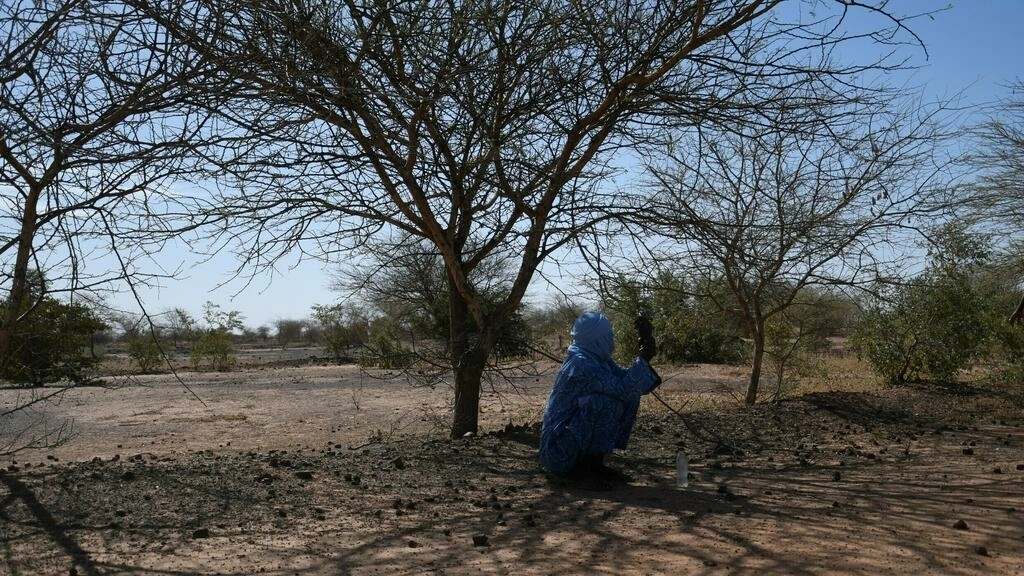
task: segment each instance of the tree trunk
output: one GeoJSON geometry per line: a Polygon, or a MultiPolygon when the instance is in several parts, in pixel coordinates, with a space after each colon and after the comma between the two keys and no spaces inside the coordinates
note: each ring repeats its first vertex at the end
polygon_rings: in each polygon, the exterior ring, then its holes
{"type": "Polygon", "coordinates": [[[11,288],[5,303],[5,311],[3,317],[0,321],[0,358],[5,358],[10,345],[11,338],[19,318],[22,306],[28,291],[27,286],[28,271],[37,215],[37,205],[41,192],[40,187],[32,186],[25,201],[21,218],[17,252],[12,275],[11,288]]]}
{"type": "Polygon", "coordinates": [[[482,349],[478,339],[472,337],[472,324],[466,303],[454,287],[450,287],[449,296],[451,359],[455,380],[455,396],[453,420],[451,431],[451,438],[460,438],[470,433],[474,434],[478,433],[478,417],[482,374],[487,358],[486,350],[482,349]]]}
{"type": "Polygon", "coordinates": [[[752,405],[756,403],[765,349],[765,339],[763,325],[756,327],[753,333],[754,349],[750,378],[745,399],[745,405],[752,405]]]}
{"type": "Polygon", "coordinates": [[[455,367],[455,393],[454,414],[451,434],[451,438],[460,438],[468,434],[477,434],[481,384],[482,376],[486,358],[486,354],[477,347],[466,351],[461,360],[455,367]]]}

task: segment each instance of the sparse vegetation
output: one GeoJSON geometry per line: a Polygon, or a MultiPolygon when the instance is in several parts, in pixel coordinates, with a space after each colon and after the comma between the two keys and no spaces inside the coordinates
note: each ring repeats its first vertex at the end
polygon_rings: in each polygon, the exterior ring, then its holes
{"type": "MultiPolygon", "coordinates": [[[[62,302],[52,297],[42,295],[42,291],[31,290],[25,297],[21,306],[16,307],[4,304],[3,311],[18,313],[22,317],[13,325],[8,344],[0,354],[0,378],[17,385],[35,386],[64,381],[78,384],[86,382],[92,378],[92,370],[100,361],[93,348],[93,336],[107,329],[107,325],[89,308],[83,304],[62,302]]],[[[42,287],[41,275],[34,285],[42,287]]]]}
{"type": "Polygon", "coordinates": [[[235,362],[234,346],[232,340],[232,332],[242,328],[242,317],[239,311],[223,311],[220,306],[208,301],[204,307],[204,314],[205,326],[200,329],[201,333],[193,345],[191,353],[191,360],[194,368],[199,369],[207,364],[216,371],[226,371],[231,369],[235,362]]]}
{"type": "Polygon", "coordinates": [[[163,361],[162,347],[156,336],[143,334],[129,338],[127,351],[128,355],[141,373],[148,373],[156,371],[163,361]]]}

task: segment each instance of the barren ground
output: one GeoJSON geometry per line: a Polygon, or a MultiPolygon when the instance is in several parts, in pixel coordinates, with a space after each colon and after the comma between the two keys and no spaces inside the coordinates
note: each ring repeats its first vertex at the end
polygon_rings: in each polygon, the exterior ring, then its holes
{"type": "MultiPolygon", "coordinates": [[[[353,366],[245,366],[227,374],[180,373],[191,392],[169,375],[134,377],[115,389],[82,388],[0,424],[0,444],[31,419],[50,427],[73,418],[75,435],[60,448],[22,451],[0,461],[0,575],[345,574],[1024,574],[1024,413],[1021,390],[995,392],[967,385],[949,387],[921,386],[870,392],[824,391],[746,410],[730,399],[742,385],[734,371],[695,365],[669,373],[659,395],[683,417],[651,397],[645,398],[630,449],[612,457],[611,464],[633,475],[634,481],[609,492],[584,492],[548,478],[536,463],[537,426],[556,366],[548,365],[484,394],[480,436],[451,441],[445,438],[452,392],[445,386],[416,388],[398,374],[363,372],[353,366]],[[682,447],[690,456],[692,477],[686,490],[675,486],[675,453],[682,447]]],[[[26,399],[24,391],[1,390],[0,411],[26,399]]]]}

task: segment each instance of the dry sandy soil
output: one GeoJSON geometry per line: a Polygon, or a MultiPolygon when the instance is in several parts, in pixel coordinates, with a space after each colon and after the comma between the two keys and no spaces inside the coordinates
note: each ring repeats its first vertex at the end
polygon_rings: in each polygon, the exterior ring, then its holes
{"type": "MultiPolygon", "coordinates": [[[[748,409],[710,400],[729,397],[742,385],[735,374],[702,366],[682,368],[668,375],[658,398],[645,397],[630,449],[612,457],[611,464],[634,478],[610,492],[587,492],[546,476],[536,463],[537,423],[553,377],[553,364],[515,378],[516,390],[499,384],[483,398],[481,435],[452,441],[445,438],[451,392],[446,386],[418,387],[396,374],[363,372],[351,366],[247,366],[226,374],[181,373],[187,388],[168,375],[137,377],[115,389],[82,388],[0,424],[0,444],[30,420],[52,427],[73,418],[75,435],[60,448],[25,450],[0,460],[0,575],[348,574],[1024,574],[1024,416],[1020,390],[999,393],[970,386],[901,388],[869,393],[821,392],[748,409]],[[689,488],[675,487],[675,454],[682,447],[692,458],[689,488]]],[[[2,410],[27,396],[0,390],[2,410]]]]}

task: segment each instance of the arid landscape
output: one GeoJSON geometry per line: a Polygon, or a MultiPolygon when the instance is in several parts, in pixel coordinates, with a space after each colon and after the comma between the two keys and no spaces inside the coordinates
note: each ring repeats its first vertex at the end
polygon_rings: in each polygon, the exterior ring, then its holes
{"type": "MultiPolygon", "coordinates": [[[[613,456],[610,463],[634,478],[610,492],[585,492],[547,476],[535,462],[539,423],[556,365],[534,365],[485,391],[480,436],[447,440],[451,390],[446,386],[418,386],[401,374],[296,360],[289,362],[244,362],[233,372],[164,374],[107,380],[116,388],[79,387],[8,422],[5,434],[32,420],[51,429],[70,419],[74,435],[61,447],[20,451],[0,461],[0,575],[145,575],[528,574],[1024,574],[1024,410],[1021,390],[932,385],[852,391],[835,381],[778,402],[740,407],[741,370],[703,365],[667,369],[658,397],[645,397],[630,449],[613,456]],[[690,456],[690,486],[676,487],[675,456],[681,448],[690,456]]],[[[26,399],[26,391],[2,390],[0,400],[5,409],[26,399]]]]}

